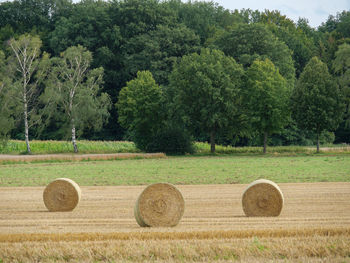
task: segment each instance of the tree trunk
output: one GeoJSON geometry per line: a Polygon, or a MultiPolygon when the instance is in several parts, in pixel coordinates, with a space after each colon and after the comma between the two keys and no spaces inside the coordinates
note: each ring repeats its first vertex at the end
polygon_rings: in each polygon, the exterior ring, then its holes
{"type": "Polygon", "coordinates": [[[263,149],[263,153],[266,154],[267,146],[268,133],[266,132],[264,132],[264,142],[263,149]]]}
{"type": "Polygon", "coordinates": [[[27,153],[30,154],[31,154],[31,151],[29,141],[29,133],[28,116],[28,107],[27,103],[26,92],[24,92],[24,97],[23,95],[24,103],[24,117],[25,135],[25,140],[27,149],[27,153]]]}
{"type": "Polygon", "coordinates": [[[211,147],[210,151],[211,153],[215,153],[215,130],[213,129],[210,133],[210,143],[211,147]]]}
{"type": "Polygon", "coordinates": [[[321,152],[320,151],[319,140],[319,133],[317,133],[317,153],[321,152]]]}
{"type": "Polygon", "coordinates": [[[74,149],[74,153],[77,153],[78,151],[77,145],[76,142],[76,132],[74,120],[73,118],[72,123],[72,142],[74,149]]]}

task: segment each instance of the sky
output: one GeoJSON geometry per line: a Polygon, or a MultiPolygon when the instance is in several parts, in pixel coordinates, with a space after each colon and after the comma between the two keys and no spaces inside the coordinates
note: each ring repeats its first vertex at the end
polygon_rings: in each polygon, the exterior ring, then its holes
{"type": "Polygon", "coordinates": [[[275,0],[212,0],[227,9],[233,10],[236,9],[240,10],[242,8],[263,11],[266,9],[273,10],[279,10],[283,16],[284,15],[296,22],[298,21],[299,17],[308,19],[310,26],[314,27],[318,27],[322,22],[326,22],[329,15],[335,15],[339,12],[345,10],[350,11],[350,0],[283,0],[279,1],[275,0]]]}

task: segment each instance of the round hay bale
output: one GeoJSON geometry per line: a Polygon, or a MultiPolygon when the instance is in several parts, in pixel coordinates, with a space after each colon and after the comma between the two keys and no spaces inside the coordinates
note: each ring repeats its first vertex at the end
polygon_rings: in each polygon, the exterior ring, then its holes
{"type": "Polygon", "coordinates": [[[138,224],[142,227],[169,227],[176,226],[179,222],[183,216],[185,203],[182,195],[180,191],[174,186],[170,184],[166,183],[158,183],[147,186],[139,196],[137,200],[134,208],[134,212],[135,218],[138,224]]]}
{"type": "Polygon", "coordinates": [[[80,200],[81,196],[81,190],[78,184],[76,184],[73,180],[66,178],[58,178],[47,185],[43,193],[43,197],[44,203],[48,210],[52,212],[63,211],[72,211],[78,204],[80,200]]]}
{"type": "Polygon", "coordinates": [[[243,194],[242,201],[242,205],[244,212],[247,216],[260,216],[262,217],[277,216],[280,214],[283,207],[284,199],[283,195],[278,185],[269,180],[261,179],[253,182],[247,187],[243,194]]]}

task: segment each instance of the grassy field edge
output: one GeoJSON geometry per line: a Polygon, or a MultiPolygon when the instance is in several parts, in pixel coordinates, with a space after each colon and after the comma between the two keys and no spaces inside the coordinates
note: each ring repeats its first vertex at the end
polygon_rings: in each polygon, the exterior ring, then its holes
{"type": "MultiPolygon", "coordinates": [[[[121,153],[141,153],[141,151],[137,148],[133,142],[125,141],[91,141],[81,140],[76,142],[79,150],[79,154],[98,154],[121,153]]],[[[74,153],[72,145],[70,141],[56,141],[52,140],[42,141],[34,140],[30,142],[31,144],[32,154],[36,155],[51,154],[72,154],[74,153]]],[[[315,147],[305,146],[272,146],[267,148],[267,153],[272,155],[285,154],[313,154],[317,151],[315,147]]],[[[262,154],[262,147],[251,146],[239,147],[216,145],[216,155],[225,154],[262,154]]],[[[0,144],[0,154],[21,155],[26,154],[26,145],[24,141],[16,140],[10,140],[5,144],[0,144]]],[[[320,147],[322,153],[350,153],[350,146],[346,145],[325,145],[320,147]]],[[[208,143],[200,142],[195,142],[195,155],[210,155],[210,146],[208,143]]]]}

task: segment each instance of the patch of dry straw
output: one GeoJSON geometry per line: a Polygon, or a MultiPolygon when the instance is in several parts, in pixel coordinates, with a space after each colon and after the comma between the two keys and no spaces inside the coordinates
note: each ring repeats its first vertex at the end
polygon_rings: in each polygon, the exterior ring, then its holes
{"type": "Polygon", "coordinates": [[[137,200],[134,208],[134,212],[135,218],[138,224],[142,227],[169,227],[176,226],[182,218],[184,211],[185,203],[182,195],[180,191],[174,186],[170,184],[166,183],[158,183],[147,186],[139,196],[137,200]]]}
{"type": "Polygon", "coordinates": [[[242,201],[242,205],[244,213],[248,216],[278,216],[281,212],[283,207],[284,199],[283,195],[278,185],[269,180],[261,179],[253,182],[247,187],[243,194],[242,201]]]}
{"type": "Polygon", "coordinates": [[[47,185],[43,193],[43,197],[44,203],[47,208],[50,212],[68,211],[72,211],[78,204],[80,200],[81,196],[81,190],[78,184],[76,184],[73,180],[66,178],[58,178],[47,185]]]}
{"type": "Polygon", "coordinates": [[[116,240],[192,240],[215,239],[235,239],[250,238],[254,237],[263,238],[309,237],[320,236],[330,237],[337,236],[343,236],[350,237],[350,227],[337,227],[335,228],[296,228],[274,229],[240,230],[212,230],[204,231],[168,232],[126,232],[104,233],[34,233],[12,234],[0,234],[0,243],[36,242],[48,242],[77,241],[93,241],[116,240]]]}

